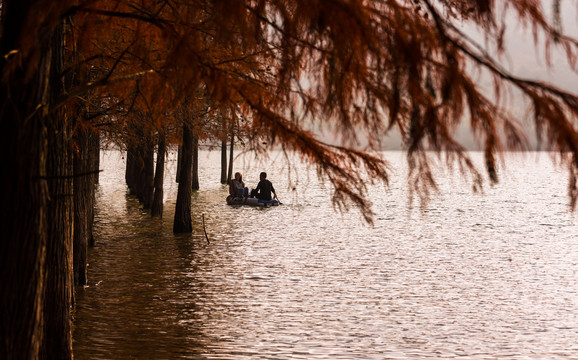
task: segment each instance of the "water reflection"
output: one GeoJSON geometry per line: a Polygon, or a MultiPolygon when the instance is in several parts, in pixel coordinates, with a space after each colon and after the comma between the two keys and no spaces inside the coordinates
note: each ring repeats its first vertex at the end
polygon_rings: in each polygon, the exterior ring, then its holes
{"type": "MultiPolygon", "coordinates": [[[[285,206],[264,209],[226,206],[224,202],[228,188],[218,183],[219,154],[202,154],[201,190],[194,194],[194,234],[173,236],[172,222],[176,188],[173,183],[174,168],[168,170],[164,220],[150,219],[135,199],[125,194],[122,163],[114,152],[104,157],[96,218],[96,245],[89,253],[89,286],[77,293],[74,328],[74,350],[76,359],[377,359],[436,358],[499,359],[570,359],[578,353],[578,244],[575,240],[578,228],[566,209],[565,178],[543,158],[539,163],[515,158],[509,159],[511,174],[500,184],[473,198],[466,185],[457,180],[442,181],[443,194],[433,199],[427,211],[408,213],[402,154],[387,154],[400,166],[389,190],[375,189],[373,198],[377,217],[373,229],[363,224],[356,213],[342,215],[333,213],[327,189],[308,179],[304,168],[295,194],[286,189],[293,187],[279,162],[267,169],[285,206]],[[202,213],[211,243],[207,244],[203,234],[202,213]]],[[[239,168],[249,184],[256,183],[260,168],[239,168]]]]}

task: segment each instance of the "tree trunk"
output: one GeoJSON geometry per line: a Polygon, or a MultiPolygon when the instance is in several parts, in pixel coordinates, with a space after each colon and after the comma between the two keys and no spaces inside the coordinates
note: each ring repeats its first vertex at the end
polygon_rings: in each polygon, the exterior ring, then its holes
{"type": "Polygon", "coordinates": [[[74,155],[73,159],[74,179],[73,183],[74,201],[73,267],[74,273],[74,283],[78,286],[82,286],[86,284],[87,280],[86,269],[87,271],[87,248],[89,235],[88,220],[89,208],[91,205],[92,195],[90,192],[91,175],[87,174],[91,171],[88,166],[89,162],[88,155],[88,130],[81,127],[75,135],[75,139],[78,150],[74,155]]]}
{"type": "Polygon", "coordinates": [[[131,184],[130,186],[131,179],[130,176],[131,171],[130,171],[132,164],[132,158],[130,150],[130,149],[127,145],[127,150],[125,156],[126,161],[125,172],[125,182],[130,191],[131,184]]]}
{"type": "Polygon", "coordinates": [[[178,183],[180,179],[181,173],[182,152],[182,145],[180,145],[178,146],[177,159],[177,163],[176,178],[176,182],[178,183]]]}
{"type": "Polygon", "coordinates": [[[227,182],[227,146],[226,141],[223,140],[221,143],[221,180],[220,180],[222,184],[226,184],[227,182]]]}
{"type": "Polygon", "coordinates": [[[144,198],[145,188],[145,184],[144,180],[145,174],[145,165],[146,153],[143,144],[139,144],[135,147],[137,148],[136,153],[136,165],[134,169],[135,189],[135,194],[139,201],[143,202],[144,198]]]}
{"type": "Polygon", "coordinates": [[[231,132],[230,149],[230,154],[229,163],[227,180],[227,184],[231,183],[233,170],[234,148],[234,132],[231,132]]]}
{"type": "MultiPolygon", "coordinates": [[[[0,219],[0,232],[2,236],[0,243],[0,334],[0,356],[4,359],[36,359],[42,339],[42,320],[44,285],[44,275],[47,235],[47,204],[48,196],[46,180],[46,138],[43,125],[44,119],[40,113],[34,115],[34,104],[41,103],[39,91],[42,76],[34,76],[39,83],[33,85],[24,80],[24,73],[14,74],[7,84],[2,84],[0,92],[0,105],[3,109],[0,121],[0,167],[6,171],[0,178],[0,211],[3,215],[0,219]],[[25,120],[28,115],[32,116],[25,120]]],[[[10,50],[2,47],[3,54],[10,50]]],[[[3,37],[16,35],[9,35],[5,32],[3,37]]]]}
{"type": "Polygon", "coordinates": [[[48,223],[45,270],[46,282],[44,305],[44,336],[39,358],[46,359],[53,359],[59,353],[64,358],[72,358],[72,349],[70,308],[72,301],[72,287],[70,274],[72,270],[72,226],[73,222],[72,179],[72,163],[67,141],[69,130],[66,125],[59,124],[54,128],[49,128],[49,146],[51,150],[47,155],[47,170],[50,199],[48,203],[48,223]]]}
{"type": "MultiPolygon", "coordinates": [[[[0,259],[0,359],[38,359],[43,333],[43,317],[45,286],[45,266],[47,237],[50,212],[47,208],[48,194],[46,167],[46,158],[49,153],[47,138],[48,106],[40,106],[48,103],[51,86],[50,67],[51,58],[50,33],[36,38],[35,57],[22,52],[21,35],[26,33],[27,16],[35,5],[28,1],[4,0],[2,4],[2,35],[0,39],[0,53],[4,54],[0,63],[0,72],[3,76],[0,86],[0,164],[3,174],[0,179],[0,259]],[[13,56],[8,55],[14,50],[21,51],[13,56]]],[[[54,354],[55,357],[66,358],[60,354],[54,354]]]]}
{"type": "Polygon", "coordinates": [[[193,136],[193,157],[192,162],[193,160],[192,167],[192,190],[199,190],[200,187],[199,182],[199,142],[198,137],[195,133],[193,136]]]}
{"type": "Polygon", "coordinates": [[[156,165],[154,181],[154,193],[151,214],[152,217],[158,217],[162,218],[163,210],[163,196],[164,174],[164,169],[166,149],[166,136],[164,130],[159,132],[159,136],[156,165]]]}
{"type": "Polygon", "coordinates": [[[183,140],[181,162],[181,168],[175,212],[173,230],[174,233],[188,233],[192,232],[191,207],[192,185],[192,168],[193,136],[189,126],[185,124],[183,127],[183,140]]]}
{"type": "MultiPolygon", "coordinates": [[[[72,283],[71,279],[72,263],[72,223],[73,205],[72,196],[73,190],[72,181],[72,156],[69,144],[69,139],[71,128],[70,123],[63,114],[57,111],[53,115],[53,120],[47,124],[48,135],[47,172],[50,197],[48,203],[48,225],[45,270],[46,281],[44,303],[44,335],[39,357],[43,359],[51,359],[55,358],[66,359],[72,358],[72,346],[70,309],[72,301],[72,283]]],[[[52,101],[65,88],[59,76],[62,72],[63,67],[62,24],[55,33],[55,39],[52,68],[52,101]]]]}
{"type": "Polygon", "coordinates": [[[80,126],[73,138],[75,142],[78,150],[73,157],[73,170],[74,174],[73,181],[74,217],[73,250],[73,260],[74,284],[78,286],[86,285],[87,281],[87,248],[89,243],[94,242],[92,233],[94,210],[94,173],[99,169],[95,169],[94,152],[91,148],[91,137],[97,136],[91,130],[80,126]]]}
{"type": "Polygon", "coordinates": [[[99,181],[99,176],[100,174],[98,170],[100,169],[100,134],[96,131],[91,134],[91,142],[90,144],[92,153],[91,154],[92,161],[93,165],[91,167],[96,171],[93,176],[93,183],[98,185],[99,181]]]}
{"type": "Polygon", "coordinates": [[[143,191],[142,200],[144,209],[150,209],[152,206],[154,191],[154,146],[151,137],[147,137],[147,141],[143,148],[143,175],[142,179],[143,183],[143,191]]]}
{"type": "Polygon", "coordinates": [[[126,183],[129,189],[129,193],[132,195],[136,195],[136,186],[137,160],[137,152],[134,146],[130,144],[127,145],[126,164],[126,168],[125,177],[126,183]]]}
{"type": "Polygon", "coordinates": [[[88,150],[89,154],[88,159],[88,165],[87,167],[90,173],[89,195],[91,198],[89,201],[89,205],[87,209],[87,240],[89,246],[94,246],[95,242],[93,231],[94,217],[95,191],[95,186],[98,182],[99,175],[100,153],[100,135],[95,130],[88,133],[88,150]]]}

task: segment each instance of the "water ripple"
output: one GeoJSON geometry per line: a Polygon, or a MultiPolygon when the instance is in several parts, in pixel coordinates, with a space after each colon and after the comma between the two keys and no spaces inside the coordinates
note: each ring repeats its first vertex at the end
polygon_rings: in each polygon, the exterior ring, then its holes
{"type": "MultiPolygon", "coordinates": [[[[194,234],[173,236],[171,223],[175,199],[174,166],[168,169],[164,220],[151,220],[122,186],[123,168],[118,153],[108,152],[103,158],[104,169],[97,197],[96,226],[96,246],[89,251],[89,287],[77,290],[77,305],[74,314],[74,350],[76,359],[564,359],[578,359],[578,228],[564,201],[566,179],[546,159],[525,161],[516,157],[508,160],[512,174],[480,196],[469,193],[467,185],[455,180],[440,181],[442,195],[433,199],[427,212],[409,211],[403,175],[405,170],[402,153],[387,153],[389,160],[399,165],[389,190],[371,189],[377,215],[374,227],[366,226],[356,212],[335,214],[329,200],[329,189],[312,181],[301,182],[294,194],[282,164],[267,169],[285,205],[271,208],[230,207],[224,204],[227,188],[217,183],[219,154],[202,153],[201,190],[194,195],[194,234]],[[204,213],[210,244],[205,241],[201,219],[204,213]]],[[[247,182],[255,183],[259,170],[246,165],[241,169],[247,182]]]]}

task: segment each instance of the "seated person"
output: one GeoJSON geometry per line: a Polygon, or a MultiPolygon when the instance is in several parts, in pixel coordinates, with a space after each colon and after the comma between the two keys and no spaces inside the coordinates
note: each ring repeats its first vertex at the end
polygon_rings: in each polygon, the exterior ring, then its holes
{"type": "Polygon", "coordinates": [[[229,193],[232,197],[237,198],[248,197],[248,189],[245,185],[242,179],[242,174],[238,172],[236,172],[234,177],[231,181],[229,185],[229,193]]]}
{"type": "Polygon", "coordinates": [[[272,200],[271,193],[273,193],[275,200],[277,197],[275,190],[271,182],[267,180],[267,176],[266,172],[261,172],[260,177],[260,181],[258,184],[257,188],[251,191],[251,196],[260,199],[258,200],[270,201],[272,200]]]}

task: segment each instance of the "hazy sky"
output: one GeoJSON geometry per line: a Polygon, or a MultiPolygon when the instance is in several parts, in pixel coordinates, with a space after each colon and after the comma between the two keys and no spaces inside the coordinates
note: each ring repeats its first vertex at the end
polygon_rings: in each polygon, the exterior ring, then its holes
{"type": "MultiPolygon", "coordinates": [[[[541,39],[537,47],[534,43],[531,28],[524,28],[511,10],[507,16],[508,30],[506,34],[506,52],[501,58],[501,63],[505,69],[521,77],[549,82],[557,86],[574,93],[578,93],[578,74],[570,69],[564,54],[558,49],[552,48],[551,59],[551,67],[547,66],[543,44],[543,36],[539,37],[541,39]]],[[[574,38],[578,38],[578,0],[561,0],[561,12],[563,33],[574,38]]],[[[507,101],[506,108],[521,121],[529,119],[528,109],[520,95],[512,91],[508,97],[501,99],[507,101]]],[[[458,137],[463,144],[472,149],[478,148],[472,138],[466,123],[458,130],[458,137]]],[[[480,44],[484,44],[483,36],[476,32],[473,27],[464,24],[464,28],[468,35],[478,40],[480,44]]],[[[393,136],[386,141],[387,149],[399,148],[401,141],[393,136]]],[[[543,6],[549,20],[551,20],[552,0],[543,0],[543,6]]],[[[531,120],[523,127],[529,130],[529,138],[533,133],[531,120]]],[[[481,84],[490,84],[487,77],[478,78],[481,84]]],[[[488,92],[490,95],[493,91],[488,85],[488,92]]]]}
{"type": "MultiPolygon", "coordinates": [[[[524,28],[511,10],[507,17],[508,30],[506,34],[506,54],[501,57],[503,67],[520,77],[549,82],[559,87],[574,93],[578,93],[578,74],[570,68],[565,55],[560,48],[552,47],[550,67],[547,62],[544,49],[544,37],[539,35],[539,45],[535,46],[531,28],[524,28]]],[[[529,130],[528,134],[533,142],[533,126],[527,105],[519,93],[513,92],[505,100],[507,109],[525,124],[524,128],[529,130]]],[[[561,9],[562,27],[563,33],[574,38],[578,38],[577,0],[561,0],[561,9]]],[[[543,0],[542,4],[549,20],[552,20],[552,0],[543,0]]],[[[471,146],[474,146],[468,135],[468,129],[466,127],[460,131],[462,139],[471,146]]],[[[471,36],[477,35],[470,31],[471,36]]],[[[484,82],[483,78],[479,81],[484,82]]]]}

